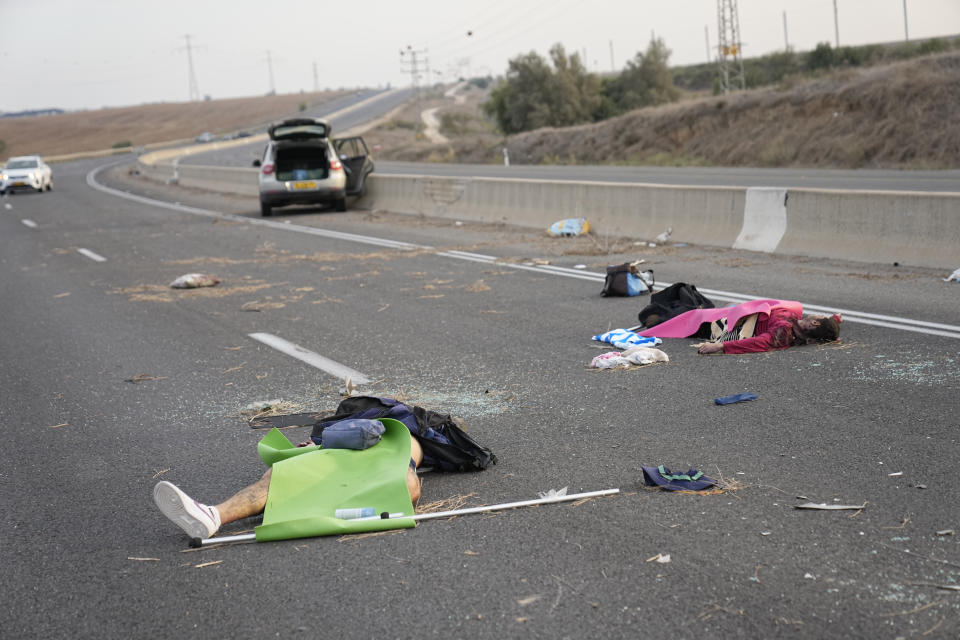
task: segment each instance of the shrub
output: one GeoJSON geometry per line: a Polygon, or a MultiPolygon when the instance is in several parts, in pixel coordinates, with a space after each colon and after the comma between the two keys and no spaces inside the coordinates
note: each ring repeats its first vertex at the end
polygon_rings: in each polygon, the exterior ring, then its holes
{"type": "Polygon", "coordinates": [[[300,102],[299,107],[299,111],[302,112],[306,111],[307,107],[307,103],[305,102],[300,102]]]}
{"type": "Polygon", "coordinates": [[[473,118],[469,113],[452,113],[448,112],[441,114],[441,120],[440,131],[445,134],[454,135],[462,135],[470,132],[470,123],[473,118]]]}
{"type": "Polygon", "coordinates": [[[122,140],[124,141],[119,141],[113,144],[112,147],[114,149],[126,148],[132,146],[132,142],[128,140],[122,140]]]}
{"type": "Polygon", "coordinates": [[[834,52],[829,43],[820,42],[812,52],[808,53],[806,60],[806,68],[811,71],[821,69],[829,69],[834,63],[834,52]]]}

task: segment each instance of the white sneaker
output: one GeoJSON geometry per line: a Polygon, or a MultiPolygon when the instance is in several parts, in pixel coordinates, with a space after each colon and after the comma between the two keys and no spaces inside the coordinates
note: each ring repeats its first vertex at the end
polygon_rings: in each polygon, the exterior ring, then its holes
{"type": "Polygon", "coordinates": [[[219,513],[215,507],[202,504],[194,500],[170,482],[160,481],[153,490],[153,497],[157,506],[163,514],[180,527],[192,538],[209,538],[218,530],[221,523],[219,513]]]}

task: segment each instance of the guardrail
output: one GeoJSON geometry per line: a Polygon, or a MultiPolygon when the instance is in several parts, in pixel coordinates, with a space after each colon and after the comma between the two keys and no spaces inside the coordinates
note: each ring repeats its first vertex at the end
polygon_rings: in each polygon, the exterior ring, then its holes
{"type": "MultiPolygon", "coordinates": [[[[644,184],[372,174],[367,180],[367,195],[353,206],[409,214],[546,229],[557,219],[587,217],[595,235],[651,239],[671,227],[671,241],[794,255],[950,269],[960,266],[960,194],[947,193],[683,186],[644,184]]],[[[148,163],[140,158],[140,172],[161,182],[177,178],[181,185],[247,195],[258,195],[256,169],[181,165],[177,167],[164,152],[163,162],[148,163]]]]}

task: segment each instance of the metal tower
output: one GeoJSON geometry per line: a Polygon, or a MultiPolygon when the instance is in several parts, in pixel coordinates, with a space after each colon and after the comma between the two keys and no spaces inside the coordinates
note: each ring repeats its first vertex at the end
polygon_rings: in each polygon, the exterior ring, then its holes
{"type": "Polygon", "coordinates": [[[200,101],[200,95],[192,57],[192,48],[190,39],[191,35],[184,35],[186,43],[185,48],[188,60],[189,76],[189,99],[192,101],[200,101]]]}
{"type": "Polygon", "coordinates": [[[745,89],[745,78],[741,53],[742,49],[737,6],[737,0],[718,0],[718,58],[720,78],[720,87],[724,95],[735,89],[745,89]]]}

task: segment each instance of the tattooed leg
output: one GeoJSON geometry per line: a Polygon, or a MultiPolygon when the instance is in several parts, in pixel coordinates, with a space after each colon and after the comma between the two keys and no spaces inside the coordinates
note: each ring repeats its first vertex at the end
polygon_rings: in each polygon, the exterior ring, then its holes
{"type": "Polygon", "coordinates": [[[272,469],[268,469],[258,482],[243,489],[216,507],[220,515],[221,525],[237,520],[262,513],[265,507],[272,469]]]}

